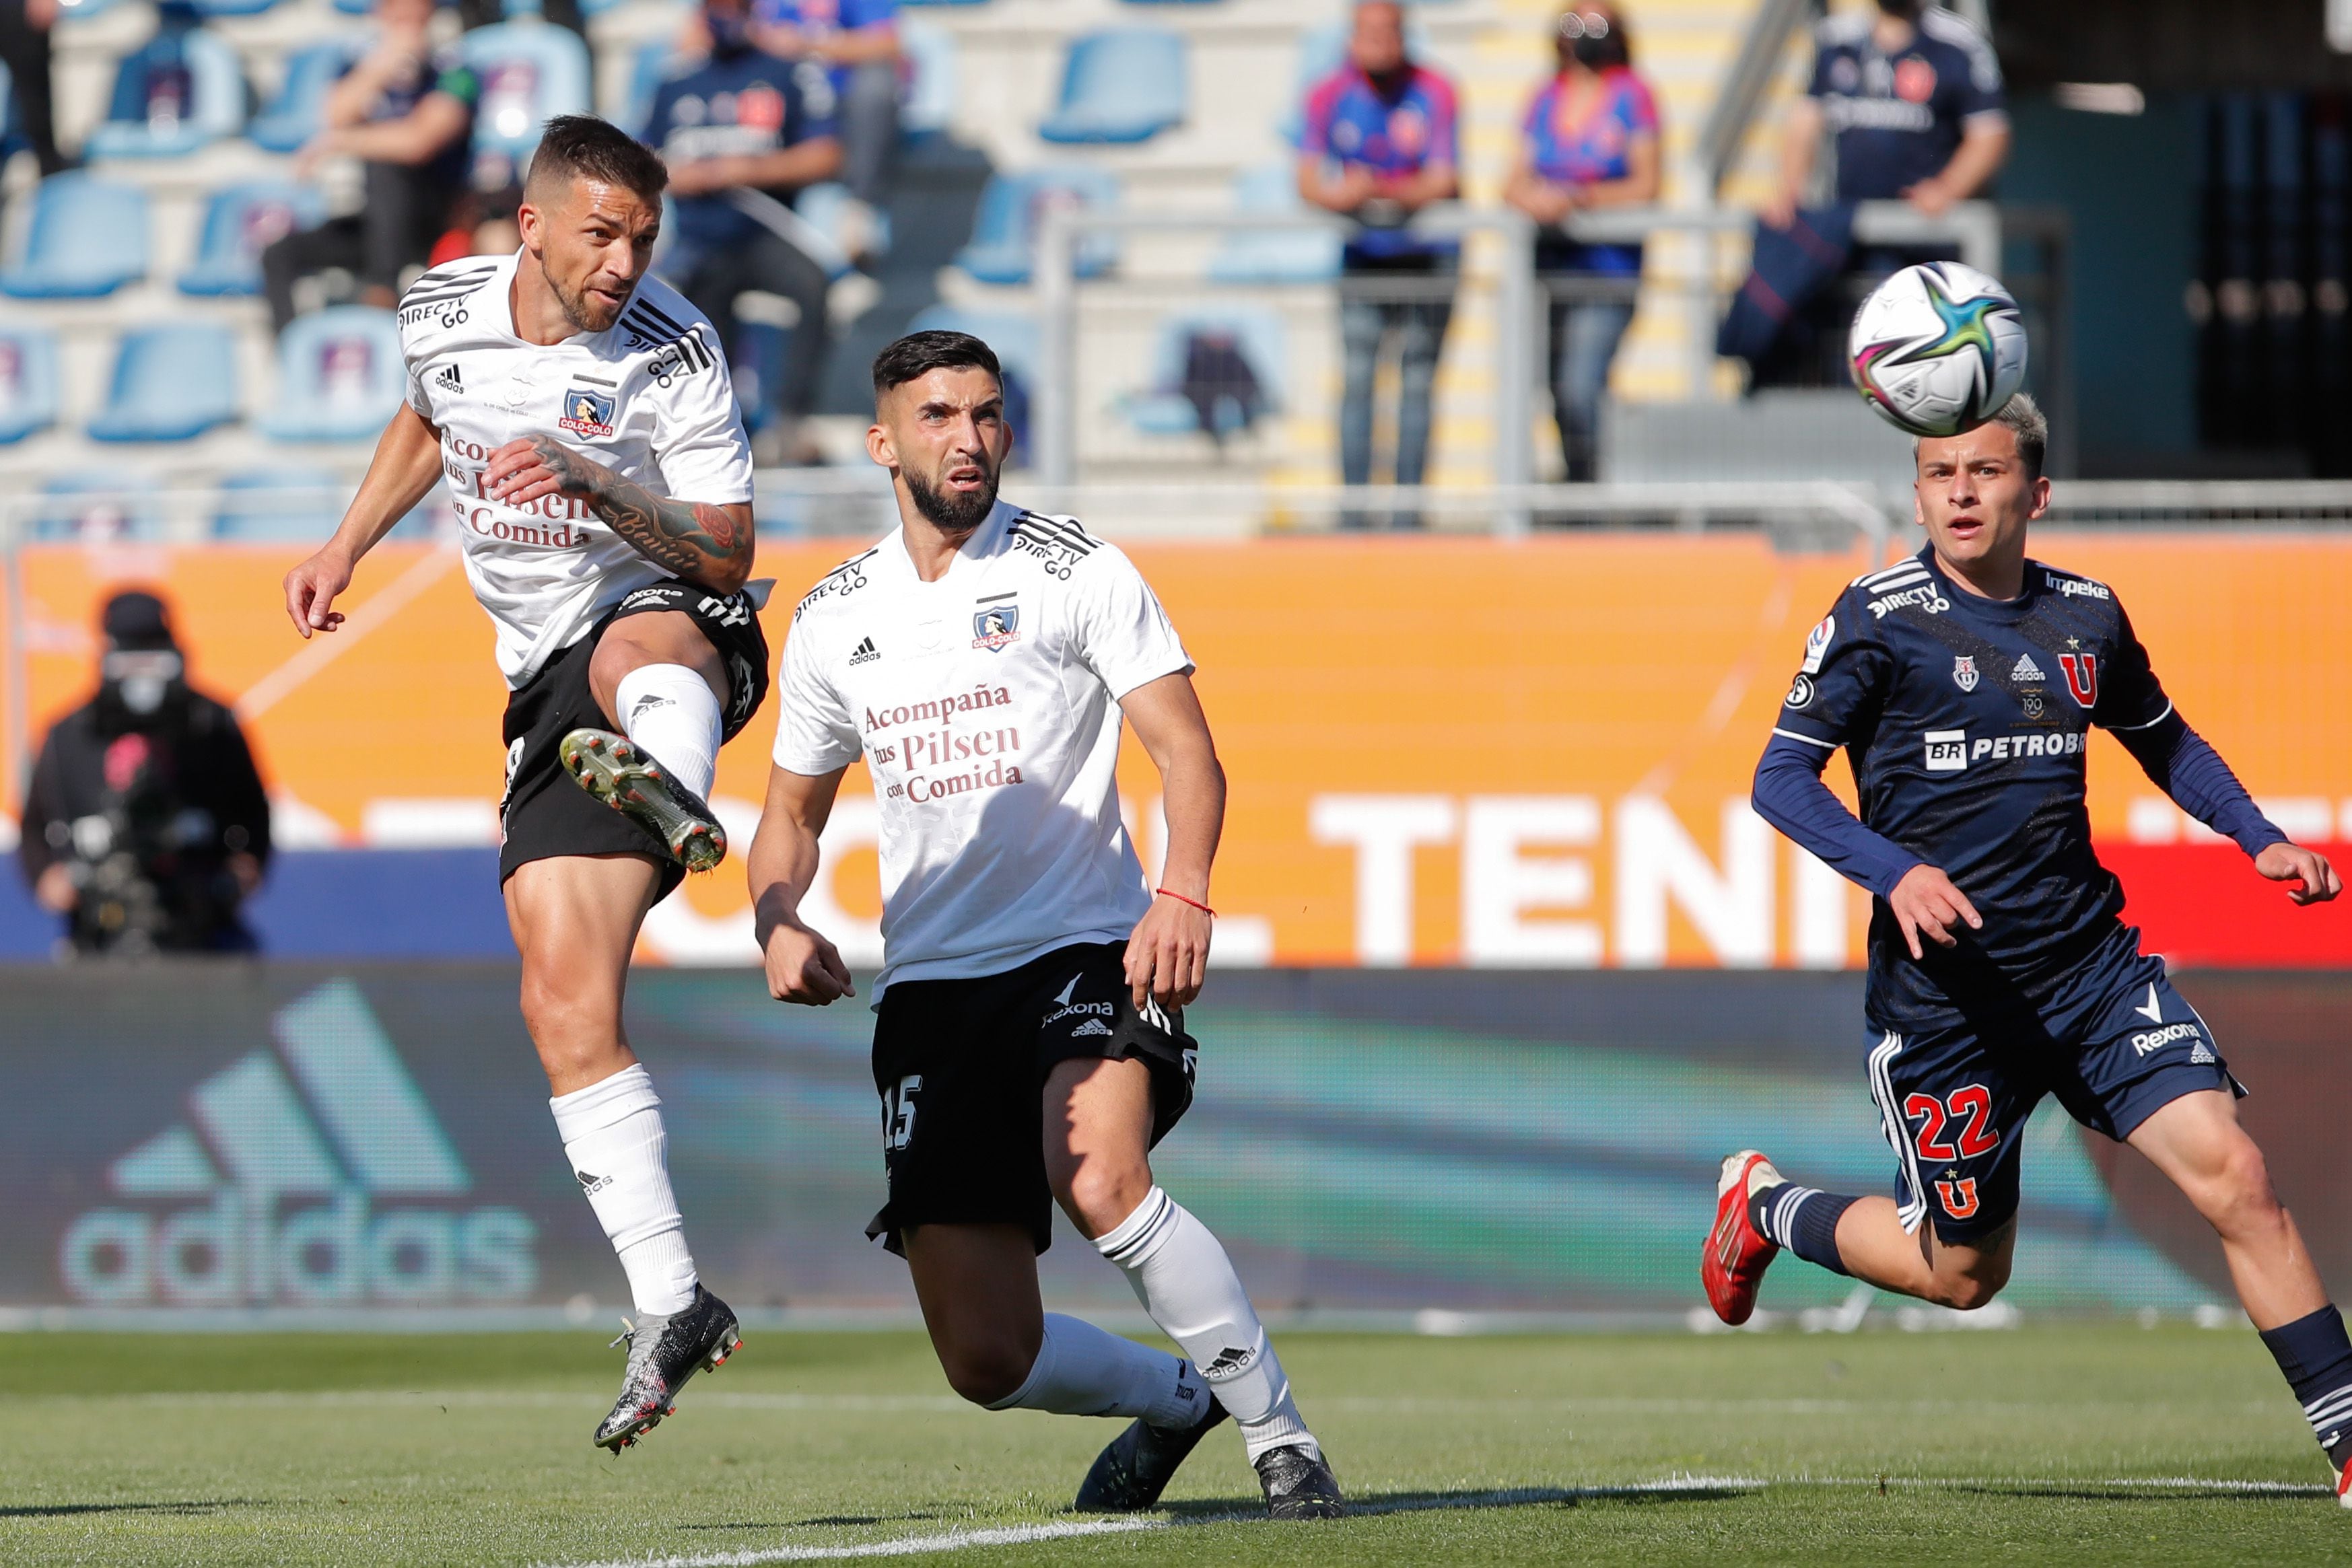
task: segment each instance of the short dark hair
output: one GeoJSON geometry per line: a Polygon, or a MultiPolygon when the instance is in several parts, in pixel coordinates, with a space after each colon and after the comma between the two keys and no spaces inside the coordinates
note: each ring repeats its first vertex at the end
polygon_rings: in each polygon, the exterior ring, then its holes
{"type": "MultiPolygon", "coordinates": [[[[2043,476],[2049,439],[2049,424],[2046,415],[2031,394],[2021,392],[2014,394],[1983,423],[2002,425],[2012,431],[2020,458],[2029,481],[2036,481],[2043,476]]],[[[1920,441],[1915,437],[1913,444],[1915,465],[1920,449],[1920,441]]]]}
{"type": "Polygon", "coordinates": [[[527,196],[545,190],[545,182],[589,178],[625,187],[649,202],[657,202],[667,183],[668,173],[658,155],[608,121],[589,115],[562,115],[547,120],[541,141],[531,160],[526,184],[527,196]]]}
{"type": "Polygon", "coordinates": [[[950,330],[925,330],[904,335],[885,347],[873,362],[873,387],[877,401],[892,389],[940,369],[978,368],[984,371],[1003,384],[1003,371],[997,356],[982,340],[964,332],[950,330]]]}

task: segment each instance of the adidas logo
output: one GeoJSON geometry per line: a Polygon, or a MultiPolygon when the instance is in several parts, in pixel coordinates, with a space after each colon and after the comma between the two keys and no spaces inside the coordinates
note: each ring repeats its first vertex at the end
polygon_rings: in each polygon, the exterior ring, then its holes
{"type": "Polygon", "coordinates": [[[209,1307],[510,1301],[527,1298],[539,1281],[531,1220],[511,1207],[454,1208],[474,1181],[357,987],[341,978],[318,988],[274,1015],[275,1049],[260,1048],[195,1084],[186,1094],[187,1116],[114,1159],[104,1174],[109,1190],[137,1207],[92,1207],[68,1224],[57,1249],[62,1284],[74,1300],[91,1305],[209,1307]]]}
{"type": "Polygon", "coordinates": [[[643,695],[633,705],[630,715],[630,722],[633,726],[648,712],[675,705],[675,700],[653,692],[643,695]]]}
{"type": "Polygon", "coordinates": [[[881,656],[870,636],[864,639],[853,652],[846,663],[854,666],[877,660],[881,656]]]}
{"type": "Polygon", "coordinates": [[[462,391],[462,384],[458,367],[453,363],[444,368],[435,379],[436,384],[451,391],[462,391]]]}
{"type": "Polygon", "coordinates": [[[2207,1042],[2200,1038],[2193,1048],[2189,1061],[2193,1064],[2199,1063],[2207,1064],[2216,1063],[2218,1060],[2207,1042]]]}
{"type": "Polygon", "coordinates": [[[606,1176],[594,1176],[583,1171],[574,1171],[575,1178],[583,1195],[591,1197],[613,1184],[614,1177],[606,1176]]]}
{"type": "Polygon", "coordinates": [[[1113,1032],[1109,1026],[1099,1019],[1089,1019],[1071,1030],[1071,1038],[1088,1036],[1108,1036],[1113,1032]]]}
{"type": "Polygon", "coordinates": [[[1245,1370],[1255,1361],[1255,1350],[1234,1347],[1227,1347],[1221,1351],[1215,1359],[1201,1367],[1202,1375],[1213,1381],[1231,1377],[1245,1370]]]}
{"type": "Polygon", "coordinates": [[[2029,654],[2021,654],[2011,673],[2012,682],[2022,683],[2040,682],[2045,679],[2044,674],[2029,654]]]}

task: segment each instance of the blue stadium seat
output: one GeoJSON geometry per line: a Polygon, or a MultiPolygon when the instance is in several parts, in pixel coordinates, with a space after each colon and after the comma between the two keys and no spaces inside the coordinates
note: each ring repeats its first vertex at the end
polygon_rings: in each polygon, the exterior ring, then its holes
{"type": "Polygon", "coordinates": [[[503,158],[520,165],[537,146],[546,119],[563,114],[593,112],[591,60],[585,46],[574,32],[540,20],[527,19],[483,26],[463,36],[464,57],[480,77],[481,91],[476,112],[472,144],[477,154],[503,158]]]}
{"type": "Polygon", "coordinates": [[[258,15],[274,7],[280,0],[191,0],[196,11],[205,17],[242,16],[258,15]]]}
{"type": "Polygon", "coordinates": [[[322,129],[324,105],[330,90],[352,60],[352,44],[340,41],[316,45],[291,53],[286,59],[284,76],[277,94],[247,127],[247,139],[266,151],[289,154],[298,151],[322,129]]]}
{"type": "Polygon", "coordinates": [[[58,16],[61,21],[87,19],[112,8],[117,0],[59,0],[58,16]]]}
{"type": "Polygon", "coordinates": [[[1178,313],[1162,321],[1154,345],[1151,383],[1148,391],[1124,400],[1124,412],[1135,429],[1146,434],[1188,434],[1204,430],[1200,406],[1183,393],[1188,354],[1195,340],[1238,352],[1255,383],[1255,409],[1244,410],[1244,386],[1236,382],[1230,392],[1220,394],[1211,386],[1207,413],[1215,432],[1231,434],[1245,427],[1250,413],[1261,417],[1279,412],[1283,399],[1279,375],[1285,361],[1282,324],[1273,312],[1260,308],[1223,307],[1178,313]]]}
{"type": "Polygon", "coordinates": [[[316,225],[323,215],[323,200],[314,188],[278,182],[255,182],[224,187],[209,200],[200,228],[197,256],[193,265],[180,275],[176,284],[182,294],[202,297],[251,296],[261,289],[260,253],[272,242],[295,229],[316,225]]]}
{"type": "Polygon", "coordinates": [[[184,156],[241,131],[246,118],[246,85],[235,48],[202,26],[167,22],[152,39],[120,61],[107,121],[93,129],[85,143],[86,155],[97,158],[163,158],[184,156]]]}
{"type": "Polygon", "coordinates": [[[328,442],[375,439],[404,396],[404,369],[394,312],[362,306],[341,306],[299,317],[280,338],[278,386],[272,409],[259,422],[266,435],[281,442],[328,442]]]}
{"type": "MultiPolygon", "coordinates": [[[[802,246],[825,270],[835,282],[854,270],[845,228],[846,204],[853,199],[846,184],[827,181],[803,188],[793,198],[793,210],[822,236],[823,245],[802,246]]],[[[891,220],[887,209],[877,209],[871,213],[879,250],[887,253],[892,236],[891,220]]]]}
{"type": "MultiPolygon", "coordinates": [[[[982,193],[971,239],[957,255],[954,264],[980,282],[1019,286],[1030,282],[1035,238],[1043,212],[1055,204],[1105,209],[1118,205],[1118,181],[1106,171],[1085,165],[1066,165],[992,176],[982,193]]],[[[1116,263],[1117,236],[1101,234],[1084,236],[1078,244],[1076,270],[1082,278],[1099,276],[1116,263]]]]}
{"type": "MultiPolygon", "coordinates": [[[[1339,232],[1299,229],[1230,233],[1224,237],[1208,269],[1212,282],[1234,284],[1316,283],[1335,278],[1339,272],[1343,237],[1339,232]]],[[[1233,187],[1233,205],[1238,214],[1304,213],[1307,209],[1297,190],[1295,167],[1286,162],[1247,171],[1237,177],[1233,187]]]]}
{"type": "Polygon", "coordinates": [[[0,275],[0,292],[19,298],[86,298],[104,296],[147,273],[147,199],[141,189],[101,180],[81,172],[68,172],[50,176],[38,185],[22,255],[0,275]]]}
{"type": "Polygon", "coordinates": [[[37,541],[98,543],[158,538],[163,530],[161,507],[150,498],[158,488],[152,477],[115,469],[60,475],[44,483],[31,516],[32,538],[37,541]]]}
{"type": "Polygon", "coordinates": [[[900,110],[900,127],[903,137],[927,136],[945,131],[950,125],[956,105],[957,57],[954,34],[942,27],[919,21],[902,21],[898,27],[900,45],[909,76],[900,110]]]}
{"type": "Polygon", "coordinates": [[[231,473],[221,480],[221,505],[210,522],[214,538],[230,542],[271,543],[322,541],[333,534],[352,488],[327,468],[282,467],[231,473]]]}
{"type": "Polygon", "coordinates": [[[1184,39],[1175,33],[1146,28],[1115,28],[1081,36],[1072,42],[1066,57],[1057,108],[1038,129],[1044,140],[1059,143],[1138,143],[1184,121],[1188,99],[1188,71],[1184,39]]]}
{"type": "Polygon", "coordinates": [[[100,442],[173,442],[189,440],[237,417],[236,355],[234,338],[228,328],[210,322],[178,322],[131,329],[121,340],[106,405],[88,425],[88,435],[100,442]]]}
{"type": "Polygon", "coordinates": [[[29,324],[0,325],[0,444],[13,444],[56,423],[59,405],[58,351],[55,336],[46,328],[29,324]]]}

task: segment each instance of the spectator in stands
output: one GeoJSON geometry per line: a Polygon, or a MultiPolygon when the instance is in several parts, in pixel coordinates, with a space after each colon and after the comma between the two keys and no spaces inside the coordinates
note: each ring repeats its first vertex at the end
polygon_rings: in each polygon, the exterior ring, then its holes
{"type": "Polygon", "coordinates": [[[122,59],[116,74],[106,119],[110,121],[143,124],[159,131],[173,129],[194,116],[196,82],[187,57],[188,38],[203,26],[203,19],[189,0],[162,0],[156,7],[156,32],[122,59]]]}
{"type": "Polygon", "coordinates": [[[760,47],[783,59],[810,59],[826,68],[845,154],[841,176],[855,202],[844,209],[841,242],[863,267],[878,259],[882,234],[876,214],[887,206],[898,139],[902,54],[897,24],[897,0],[755,0],[753,37],[760,47]]]}
{"type": "Polygon", "coordinates": [[[68,166],[56,142],[51,78],[51,30],[58,16],[58,0],[0,0],[0,65],[6,68],[20,125],[45,177],[68,166]]]}
{"type": "MultiPolygon", "coordinates": [[[[509,18],[507,0],[455,0],[461,27],[468,31],[486,26],[501,23],[509,18]]],[[[579,0],[541,0],[539,14],[546,22],[565,27],[580,36],[583,42],[589,42],[579,0]]]]}
{"type": "Polygon", "coordinates": [[[1613,5],[1596,2],[1560,16],[1553,34],[1559,69],[1533,98],[1523,121],[1523,145],[1504,193],[1506,200],[1543,225],[1537,241],[1537,267],[1554,287],[1549,313],[1554,409],[1569,482],[1584,483],[1594,478],[1598,414],[1614,354],[1633,317],[1643,255],[1640,244],[1583,244],[1570,238],[1559,226],[1574,212],[1655,202],[1660,189],[1659,120],[1650,89],[1632,68],[1628,31],[1613,5]]]}
{"type": "MultiPolygon", "coordinates": [[[[1303,200],[1358,221],[1343,254],[1340,313],[1345,365],[1340,438],[1343,479],[1352,486],[1370,483],[1374,424],[1373,385],[1383,341],[1397,339],[1401,374],[1394,470],[1397,485],[1422,484],[1431,433],[1433,382],[1450,313],[1458,248],[1454,242],[1418,238],[1404,227],[1414,213],[1458,195],[1455,89],[1445,78],[1409,58],[1398,0],[1360,0],[1354,9],[1347,61],[1308,94],[1297,183],[1303,200]]],[[[1361,526],[1370,519],[1349,512],[1342,526],[1361,526]]],[[[1400,526],[1417,526],[1417,514],[1399,517],[1400,526]]]]}
{"type": "Polygon", "coordinates": [[[163,602],[150,593],[129,591],[109,600],[101,614],[102,655],[96,695],[57,723],[42,745],[25,804],[19,861],[40,904],[63,917],[71,946],[79,952],[244,951],[255,946],[239,915],[240,904],[258,887],[271,853],[269,805],[249,748],[230,709],[190,687],[163,602]]]}
{"type": "Polygon", "coordinates": [[[826,270],[813,257],[809,226],[788,204],[801,187],[834,177],[843,163],[830,87],[824,71],[767,54],[754,45],[749,0],[705,0],[702,15],[711,50],[703,62],[665,81],[656,92],[643,136],[667,164],[676,208],[675,246],[663,271],[711,321],[731,360],[740,350],[736,298],[745,291],[765,291],[789,299],[797,311],[779,385],[759,387],[772,416],[755,434],[754,449],[763,464],[818,460],[801,423],[813,409],[829,346],[826,270]]]}
{"type": "Polygon", "coordinates": [[[261,267],[275,329],[281,331],[292,318],[297,279],[329,267],[344,268],[359,277],[361,302],[390,308],[396,301],[402,272],[425,261],[447,224],[453,204],[467,185],[468,141],[480,83],[455,49],[436,49],[428,35],[436,0],[375,0],[379,34],[373,47],[338,81],[324,105],[324,130],[296,156],[296,172],[307,174],[326,156],[349,156],[362,160],[365,199],[362,210],[285,236],[264,250],[261,267]]]}

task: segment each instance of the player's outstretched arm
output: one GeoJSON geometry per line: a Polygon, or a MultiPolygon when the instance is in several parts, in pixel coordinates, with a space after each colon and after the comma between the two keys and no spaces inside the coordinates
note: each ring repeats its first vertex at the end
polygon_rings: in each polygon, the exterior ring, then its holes
{"type": "Polygon", "coordinates": [[[2341,894],[2343,885],[2337,873],[2325,857],[2313,851],[2283,840],[2267,846],[2253,858],[2258,873],[2272,881],[2291,883],[2287,890],[2290,900],[2300,906],[2332,901],[2341,894]]]}
{"type": "Polygon", "coordinates": [[[1143,684],[1119,699],[1123,713],[1161,775],[1167,843],[1155,902],[1129,938],[1124,968],[1139,1009],[1149,998],[1165,1009],[1189,1006],[1203,987],[1213,918],[1208,907],[1211,868],[1222,833],[1227,784],[1208,725],[1189,675],[1177,672],[1143,684]]]}
{"type": "Polygon", "coordinates": [[[2110,732],[2133,756],[2151,781],[2198,821],[2236,841],[2253,861],[2258,873],[2270,880],[2287,883],[2290,899],[2300,906],[2334,900],[2343,889],[2338,875],[2324,856],[2293,843],[2284,832],[2264,816],[2222,758],[2168,703],[2158,719],[2147,725],[2114,727],[2110,732]]]}
{"type": "Polygon", "coordinates": [[[333,601],[348,588],[359,559],[424,498],[441,476],[440,432],[405,402],[394,413],[380,439],[367,474],[334,536],[320,550],[291,570],[284,580],[287,612],[301,637],[336,630],[346,617],[332,609],[333,601]]]}
{"type": "Polygon", "coordinates": [[[762,815],[746,863],[759,939],[772,998],[816,1007],[856,994],[849,971],[833,943],[801,920],[799,906],[814,882],[819,864],[819,839],[833,806],[845,768],[812,777],[777,767],[772,768],[762,815]]]}
{"type": "Polygon", "coordinates": [[[722,595],[737,592],[750,577],[754,551],[752,512],[748,503],[696,503],[658,496],[544,434],[518,438],[493,453],[483,477],[488,496],[509,506],[526,506],[548,495],[562,494],[582,500],[617,534],[654,563],[687,580],[722,595]]]}

